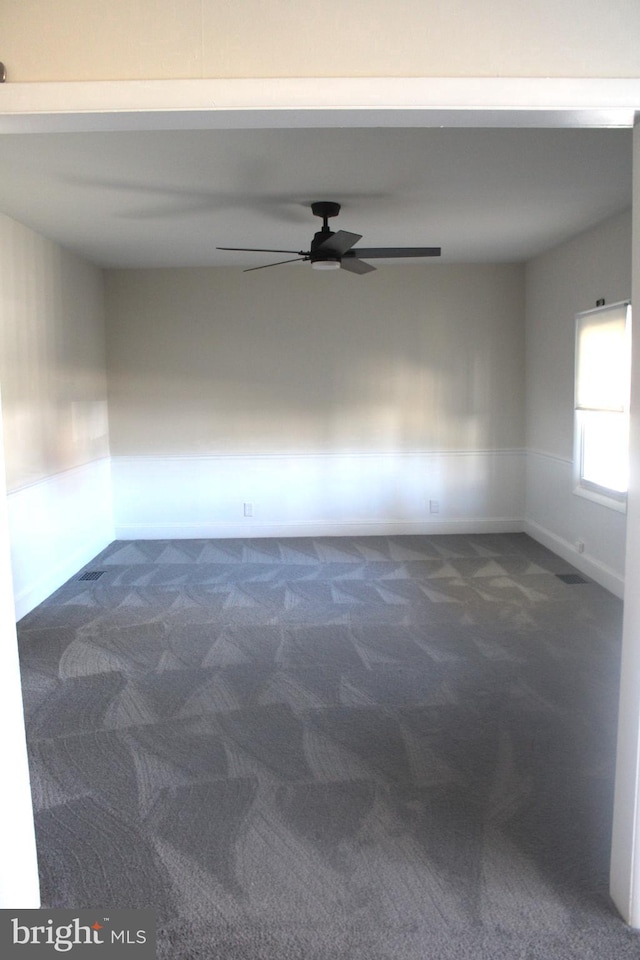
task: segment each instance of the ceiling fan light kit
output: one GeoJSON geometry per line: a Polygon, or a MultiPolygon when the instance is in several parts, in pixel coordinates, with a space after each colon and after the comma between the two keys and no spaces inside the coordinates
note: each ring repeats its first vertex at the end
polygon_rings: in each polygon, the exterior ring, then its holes
{"type": "Polygon", "coordinates": [[[292,259],[249,268],[243,272],[247,272],[292,262],[311,262],[312,268],[319,270],[333,270],[341,268],[353,273],[362,274],[374,271],[375,267],[361,259],[394,258],[438,257],[441,253],[440,247],[370,248],[354,248],[355,244],[362,239],[362,235],[341,230],[334,232],[329,228],[328,220],[338,215],[341,208],[339,203],[331,201],[318,201],[311,204],[312,213],[323,220],[323,226],[314,236],[308,251],[256,248],[236,248],[220,247],[216,249],[250,252],[289,253],[297,255],[292,259]]]}
{"type": "Polygon", "coordinates": [[[312,268],[319,270],[328,270],[339,269],[341,265],[339,261],[335,259],[318,259],[310,261],[312,268]]]}

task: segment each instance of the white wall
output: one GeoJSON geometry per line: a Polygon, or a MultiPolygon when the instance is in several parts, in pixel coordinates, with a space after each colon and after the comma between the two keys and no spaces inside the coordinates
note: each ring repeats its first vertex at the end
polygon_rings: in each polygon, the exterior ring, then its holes
{"type": "Polygon", "coordinates": [[[526,350],[527,472],[526,529],[535,537],[621,597],[623,591],[626,518],[623,514],[573,494],[573,414],[575,313],[595,307],[597,299],[604,298],[608,304],[631,297],[631,212],[624,212],[530,261],[526,269],[526,350]],[[585,553],[577,554],[576,541],[584,542],[585,553]]]}
{"type": "MultiPolygon", "coordinates": [[[[630,481],[628,501],[628,520],[626,570],[628,588],[625,597],[615,792],[610,882],[611,895],[622,916],[633,926],[640,928],[640,591],[638,587],[640,580],[640,337],[634,336],[632,340],[632,371],[630,453],[630,481]]],[[[640,125],[636,125],[634,133],[634,193],[632,258],[635,265],[632,294],[634,303],[640,304],[640,271],[636,267],[640,262],[640,125]]]]}
{"type": "Polygon", "coordinates": [[[523,268],[519,265],[389,266],[363,278],[344,273],[318,274],[306,265],[248,274],[229,268],[109,272],[107,279],[109,401],[117,536],[123,537],[365,533],[517,528],[523,512],[523,268]],[[245,502],[252,503],[252,518],[243,517],[245,502]],[[439,513],[430,513],[430,500],[438,500],[439,513]]]}
{"type": "Polygon", "coordinates": [[[104,302],[101,272],[50,241],[5,216],[0,216],[0,383],[2,387],[8,507],[16,611],[18,619],[35,606],[113,539],[111,510],[104,330],[104,302]]]}
{"type": "Polygon", "coordinates": [[[448,3],[437,0],[351,0],[347,3],[302,4],[296,0],[244,0],[238,3],[215,0],[116,0],[109,4],[89,3],[84,0],[58,0],[53,4],[35,0],[3,0],[2,53],[11,80],[64,80],[235,77],[391,77],[398,76],[487,77],[632,77],[640,74],[640,7],[636,0],[584,0],[560,3],[555,0],[495,0],[489,5],[482,0],[448,3]]]}
{"type": "Polygon", "coordinates": [[[39,882],[22,700],[20,671],[15,624],[5,491],[4,462],[0,409],[0,636],[2,640],[0,644],[0,721],[3,733],[0,739],[0,767],[3,772],[3,783],[0,792],[0,908],[36,908],[40,906],[39,882]]]}

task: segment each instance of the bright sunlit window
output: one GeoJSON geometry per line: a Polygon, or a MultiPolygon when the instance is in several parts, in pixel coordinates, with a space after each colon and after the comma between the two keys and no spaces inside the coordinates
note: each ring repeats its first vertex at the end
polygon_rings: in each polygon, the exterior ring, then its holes
{"type": "Polygon", "coordinates": [[[624,509],[628,484],[628,449],[631,346],[631,309],[629,303],[619,303],[578,314],[576,321],[575,444],[575,492],[618,509],[624,509]]]}

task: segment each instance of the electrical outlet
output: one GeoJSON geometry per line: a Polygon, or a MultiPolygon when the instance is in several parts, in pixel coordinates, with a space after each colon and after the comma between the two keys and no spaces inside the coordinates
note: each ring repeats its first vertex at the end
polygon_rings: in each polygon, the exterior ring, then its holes
{"type": "Polygon", "coordinates": [[[439,501],[433,499],[429,501],[429,510],[431,514],[439,514],[439,501]]]}
{"type": "Polygon", "coordinates": [[[253,504],[250,502],[245,502],[243,506],[244,508],[244,517],[249,517],[249,518],[253,516],[253,504]]]}
{"type": "Polygon", "coordinates": [[[576,550],[579,554],[580,554],[584,553],[585,547],[585,543],[581,540],[577,540],[575,544],[576,550]]]}

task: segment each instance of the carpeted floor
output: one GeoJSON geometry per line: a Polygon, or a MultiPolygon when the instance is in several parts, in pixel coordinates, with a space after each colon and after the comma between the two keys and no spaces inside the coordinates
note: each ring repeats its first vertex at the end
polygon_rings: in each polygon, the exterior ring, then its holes
{"type": "Polygon", "coordinates": [[[606,897],[622,604],[594,583],[567,584],[555,575],[576,571],[524,535],[114,542],[86,568],[100,578],[71,581],[19,623],[19,633],[43,898],[48,907],[154,907],[160,928],[158,957],[176,960],[639,960],[640,938],[621,923],[606,897]]]}

